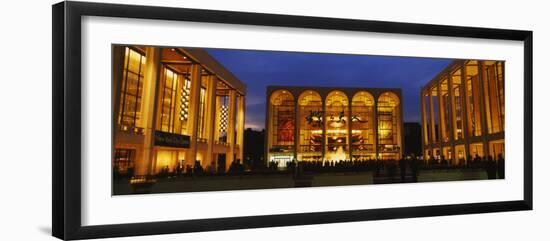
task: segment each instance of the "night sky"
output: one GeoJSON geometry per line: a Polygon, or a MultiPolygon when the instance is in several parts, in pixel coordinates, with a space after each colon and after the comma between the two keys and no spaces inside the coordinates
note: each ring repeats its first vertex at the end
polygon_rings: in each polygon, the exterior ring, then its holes
{"type": "Polygon", "coordinates": [[[207,52],[247,85],[245,127],[260,130],[265,127],[266,86],[271,85],[303,86],[384,88],[402,88],[404,118],[404,122],[420,122],[420,88],[452,62],[452,59],[417,58],[407,57],[372,56],[359,55],[327,54],[242,50],[208,49],[207,52]]]}

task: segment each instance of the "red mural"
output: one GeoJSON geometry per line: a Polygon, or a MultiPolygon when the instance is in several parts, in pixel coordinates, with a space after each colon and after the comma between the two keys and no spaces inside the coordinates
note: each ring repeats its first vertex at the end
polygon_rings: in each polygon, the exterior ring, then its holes
{"type": "Polygon", "coordinates": [[[281,123],[278,128],[278,136],[277,141],[282,142],[293,142],[294,140],[294,123],[292,119],[288,119],[284,120],[280,120],[279,123],[281,123]]]}

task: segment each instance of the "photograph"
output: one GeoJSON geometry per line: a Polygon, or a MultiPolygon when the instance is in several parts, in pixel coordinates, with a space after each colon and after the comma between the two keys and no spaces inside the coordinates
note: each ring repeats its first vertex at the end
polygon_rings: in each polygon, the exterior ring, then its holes
{"type": "Polygon", "coordinates": [[[316,187],[505,179],[505,109],[505,60],[438,58],[257,50],[144,45],[118,43],[111,46],[112,82],[112,141],[112,195],[119,195],[316,187]]]}
{"type": "Polygon", "coordinates": [[[528,4],[524,1],[466,0],[453,5],[434,0],[423,2],[400,0],[383,1],[209,0],[188,1],[128,0],[27,0],[6,2],[2,9],[3,58],[0,102],[2,106],[2,202],[0,206],[0,240],[44,240],[273,241],[312,240],[316,241],[413,240],[431,241],[506,240],[549,240],[550,208],[548,144],[550,137],[549,78],[544,69],[550,65],[550,32],[549,9],[542,0],[528,4]]]}

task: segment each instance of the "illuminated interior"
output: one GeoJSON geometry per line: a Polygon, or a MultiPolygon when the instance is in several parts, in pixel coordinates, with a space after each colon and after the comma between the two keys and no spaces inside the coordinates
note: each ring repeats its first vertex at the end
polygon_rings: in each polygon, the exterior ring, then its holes
{"type": "Polygon", "coordinates": [[[446,75],[441,81],[439,87],[439,91],[438,96],[440,97],[440,101],[441,105],[440,106],[441,110],[440,112],[441,116],[441,120],[442,126],[441,124],[442,132],[441,130],[442,137],[441,137],[443,142],[449,142],[451,135],[451,123],[452,125],[451,116],[451,108],[450,93],[448,89],[448,80],[446,75]]]}
{"type": "Polygon", "coordinates": [[[424,86],[421,92],[422,129],[424,154],[425,161],[432,158],[439,159],[452,159],[451,164],[463,164],[473,160],[477,155],[481,158],[491,158],[495,159],[504,154],[504,61],[457,60],[424,86]],[[438,154],[437,150],[443,148],[443,153],[438,154]]]}
{"type": "Polygon", "coordinates": [[[346,88],[330,88],[316,87],[315,90],[302,87],[292,87],[268,87],[268,109],[266,126],[267,130],[267,161],[287,162],[294,159],[300,161],[335,161],[352,160],[389,159],[401,159],[402,136],[401,131],[402,125],[400,100],[399,95],[392,91],[346,88]],[[378,107],[373,93],[377,93],[378,107]],[[378,122],[375,115],[378,111],[378,122]]]}
{"type": "Polygon", "coordinates": [[[269,105],[270,111],[267,125],[270,125],[268,136],[268,140],[269,160],[277,162],[282,164],[292,160],[294,156],[295,138],[295,121],[296,115],[294,105],[295,102],[294,97],[288,90],[277,90],[271,94],[269,105]]]}
{"type": "Polygon", "coordinates": [[[327,96],[325,104],[325,115],[326,121],[325,126],[326,130],[325,143],[325,160],[335,161],[340,160],[349,160],[349,153],[348,149],[349,137],[349,127],[348,123],[349,119],[349,102],[347,97],[342,91],[332,91],[327,96]]]}
{"type": "Polygon", "coordinates": [[[473,143],[469,145],[470,153],[470,154],[472,158],[476,158],[477,156],[482,157],[484,156],[484,152],[483,145],[482,143],[473,143]]]}
{"type": "Polygon", "coordinates": [[[489,151],[493,158],[499,158],[499,155],[503,155],[501,156],[504,157],[504,140],[497,140],[489,142],[489,151]]]}
{"type": "Polygon", "coordinates": [[[141,121],[142,97],[143,93],[144,71],[144,67],[146,59],[144,51],[138,47],[124,47],[124,60],[123,73],[120,86],[120,96],[118,117],[118,124],[124,128],[136,127],[143,128],[141,121]]]}
{"type": "Polygon", "coordinates": [[[397,159],[400,157],[401,149],[401,117],[400,100],[396,94],[389,92],[385,92],[380,95],[378,99],[378,108],[377,112],[378,124],[378,150],[381,159],[397,159]]]}
{"type": "Polygon", "coordinates": [[[492,61],[484,61],[483,69],[485,78],[483,82],[484,84],[484,98],[486,109],[485,108],[487,119],[488,133],[492,134],[500,132],[504,130],[504,87],[503,64],[502,62],[492,61]]]}
{"type": "Polygon", "coordinates": [[[244,97],[246,93],[246,86],[204,51],[200,49],[166,48],[147,46],[117,46],[113,47],[113,88],[118,94],[114,100],[116,108],[114,112],[117,125],[114,135],[115,154],[113,158],[113,164],[120,174],[132,169],[134,175],[147,175],[156,174],[167,169],[171,172],[177,167],[183,165],[193,166],[199,164],[204,168],[214,165],[216,169],[225,170],[235,160],[242,159],[242,148],[244,128],[244,97]]]}
{"type": "Polygon", "coordinates": [[[463,102],[464,101],[463,96],[462,90],[463,86],[462,81],[462,69],[458,69],[452,73],[451,78],[452,83],[451,87],[452,89],[450,93],[452,95],[453,99],[451,103],[451,114],[455,117],[450,119],[455,121],[454,126],[455,131],[454,132],[454,140],[460,140],[464,138],[464,126],[463,117],[464,113],[463,102]],[[452,109],[454,108],[454,114],[452,109]]]}
{"type": "Polygon", "coordinates": [[[468,61],[465,67],[466,77],[466,100],[468,113],[467,117],[469,128],[469,136],[481,136],[481,115],[480,88],[478,72],[478,66],[477,61],[468,61]]]}
{"type": "Polygon", "coordinates": [[[317,92],[312,90],[307,90],[300,94],[298,101],[298,109],[299,131],[299,147],[297,155],[298,159],[302,161],[315,160],[322,160],[323,152],[323,125],[324,119],[321,95],[317,92]]]}
{"type": "Polygon", "coordinates": [[[466,158],[466,154],[464,145],[456,145],[455,148],[455,155],[454,160],[456,160],[463,163],[466,158]]]}
{"type": "Polygon", "coordinates": [[[374,128],[375,121],[374,120],[374,98],[368,91],[360,91],[353,96],[352,103],[351,125],[352,129],[352,154],[354,159],[374,159],[376,156],[376,152],[374,147],[375,143],[374,128]]]}

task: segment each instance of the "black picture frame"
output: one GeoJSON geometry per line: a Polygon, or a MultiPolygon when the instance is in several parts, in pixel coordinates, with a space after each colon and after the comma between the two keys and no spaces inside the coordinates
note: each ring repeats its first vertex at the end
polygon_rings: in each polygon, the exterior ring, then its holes
{"type": "Polygon", "coordinates": [[[207,10],[81,2],[61,2],[52,6],[53,37],[52,42],[53,82],[52,159],[53,163],[52,200],[52,232],[55,237],[66,240],[191,232],[314,224],[405,218],[527,210],[533,210],[532,177],[532,135],[533,85],[532,78],[533,56],[532,31],[451,26],[345,19],[207,10]],[[186,220],[172,220],[172,221],[136,223],[92,226],[82,226],[81,221],[81,132],[81,20],[82,16],[95,16],[218,23],[306,28],[334,30],[364,31],[369,32],[459,37],[523,41],[524,47],[524,188],[523,199],[495,202],[473,203],[412,207],[338,211],[309,213],[186,220]]]}

